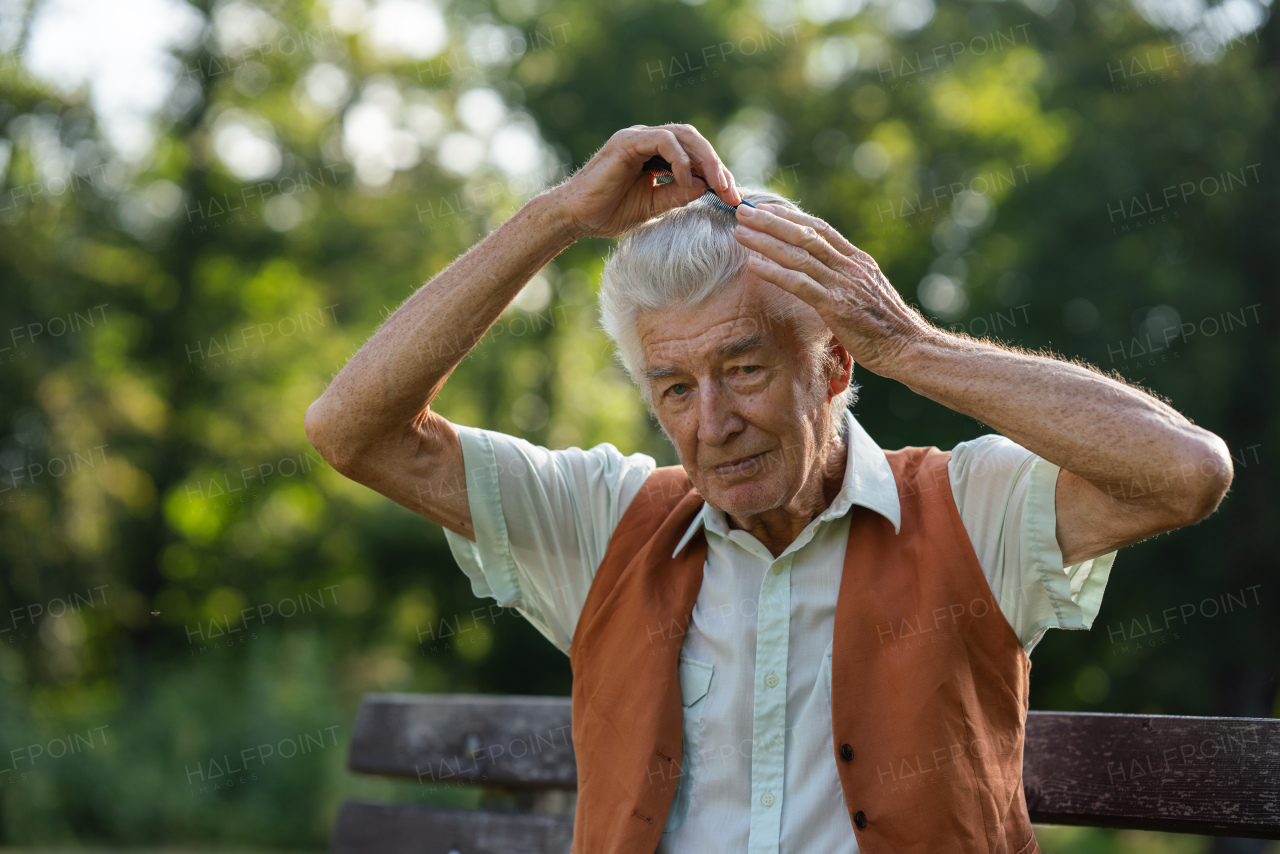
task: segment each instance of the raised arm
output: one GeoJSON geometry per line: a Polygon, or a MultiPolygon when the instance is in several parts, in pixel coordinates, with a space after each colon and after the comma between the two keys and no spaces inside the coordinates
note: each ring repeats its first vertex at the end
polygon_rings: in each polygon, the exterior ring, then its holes
{"type": "Polygon", "coordinates": [[[763,204],[759,210],[739,208],[738,240],[764,257],[754,257],[752,271],[813,306],[826,320],[843,353],[875,373],[898,380],[917,393],[981,421],[1061,469],[1055,488],[1057,539],[1067,567],[1165,531],[1197,522],[1214,512],[1234,477],[1231,458],[1225,442],[1151,395],[1081,365],[955,335],[934,327],[905,303],[868,254],[853,246],[830,225],[810,215],[763,204]]]}
{"type": "Polygon", "coordinates": [[[375,332],[307,411],[304,425],[310,443],[342,474],[373,489],[457,533],[474,540],[460,440],[452,424],[429,408],[445,381],[531,278],[561,251],[583,236],[614,237],[653,217],[698,198],[708,188],[697,172],[731,205],[741,200],[732,178],[708,142],[690,125],[666,125],[659,127],[636,126],[617,132],[571,179],[529,201],[515,215],[418,290],[375,332]],[[641,165],[657,153],[673,164],[674,182],[656,186],[641,165]]]}

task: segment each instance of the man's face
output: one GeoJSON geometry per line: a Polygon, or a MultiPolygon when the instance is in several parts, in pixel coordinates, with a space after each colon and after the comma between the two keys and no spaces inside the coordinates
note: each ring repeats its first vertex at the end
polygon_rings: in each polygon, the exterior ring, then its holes
{"type": "MultiPolygon", "coordinates": [[[[796,317],[769,318],[766,297],[777,299],[778,289],[748,272],[698,307],[641,312],[638,328],[653,407],[694,486],[711,505],[734,517],[749,517],[784,505],[820,467],[819,455],[829,439],[829,385],[798,339],[796,317]]],[[[788,295],[786,304],[808,309],[788,295]]]]}

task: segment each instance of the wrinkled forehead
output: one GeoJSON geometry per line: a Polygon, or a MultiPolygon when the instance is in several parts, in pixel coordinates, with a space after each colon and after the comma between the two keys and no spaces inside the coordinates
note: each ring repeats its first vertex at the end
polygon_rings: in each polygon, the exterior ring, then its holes
{"type": "Polygon", "coordinates": [[[673,369],[693,370],[762,348],[776,352],[794,349],[796,344],[797,305],[804,305],[794,297],[749,274],[729,284],[719,292],[698,305],[644,310],[638,315],[637,322],[646,376],[665,375],[673,369]]]}

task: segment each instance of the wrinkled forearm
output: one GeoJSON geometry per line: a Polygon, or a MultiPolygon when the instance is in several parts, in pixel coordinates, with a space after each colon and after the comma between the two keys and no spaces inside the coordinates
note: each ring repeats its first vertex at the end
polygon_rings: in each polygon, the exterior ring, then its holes
{"type": "Polygon", "coordinates": [[[1194,425],[1170,406],[1145,393],[1083,367],[1059,360],[1013,351],[937,331],[908,346],[888,375],[924,396],[982,422],[1041,457],[1086,480],[1113,499],[1149,508],[1156,504],[1167,508],[1171,518],[1196,519],[1212,511],[1229,485],[1232,469],[1228,448],[1218,436],[1194,425]]]}
{"type": "Polygon", "coordinates": [[[431,403],[452,371],[484,335],[528,281],[551,260],[572,243],[557,206],[558,197],[551,191],[534,198],[512,217],[414,293],[386,321],[346,365],[307,413],[307,429],[313,443],[336,456],[350,458],[396,430],[403,430],[431,403]]]}

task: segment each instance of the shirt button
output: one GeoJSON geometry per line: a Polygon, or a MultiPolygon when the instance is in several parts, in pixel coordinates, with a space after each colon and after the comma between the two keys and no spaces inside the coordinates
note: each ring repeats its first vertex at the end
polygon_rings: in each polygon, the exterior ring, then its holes
{"type": "Polygon", "coordinates": [[[867,824],[867,820],[864,812],[860,810],[855,813],[854,822],[858,828],[865,828],[867,824]]]}
{"type": "Polygon", "coordinates": [[[847,761],[851,761],[855,755],[851,745],[846,743],[841,746],[840,751],[840,755],[847,761]]]}
{"type": "Polygon", "coordinates": [[[767,686],[771,688],[776,687],[779,681],[775,673],[769,672],[765,678],[765,682],[767,686]]]}
{"type": "Polygon", "coordinates": [[[783,568],[781,563],[775,563],[772,568],[773,574],[778,575],[781,573],[783,568]]]}
{"type": "MultiPolygon", "coordinates": [[[[771,807],[774,803],[774,797],[771,793],[766,793],[762,795],[761,800],[762,805],[766,807],[771,807]]],[[[865,825],[865,818],[864,823],[865,825]]]]}

